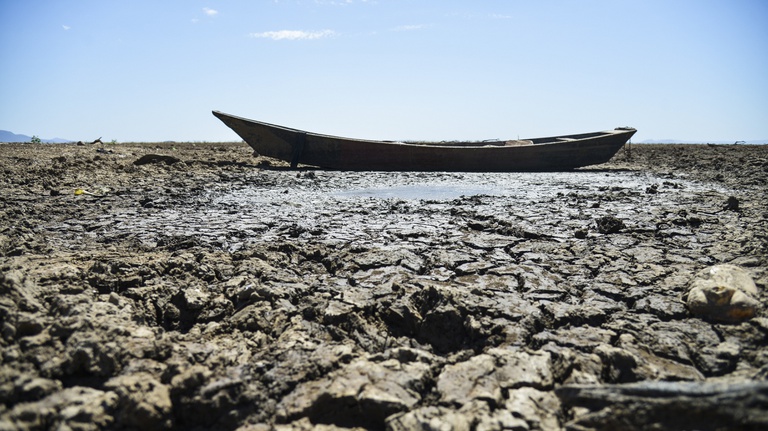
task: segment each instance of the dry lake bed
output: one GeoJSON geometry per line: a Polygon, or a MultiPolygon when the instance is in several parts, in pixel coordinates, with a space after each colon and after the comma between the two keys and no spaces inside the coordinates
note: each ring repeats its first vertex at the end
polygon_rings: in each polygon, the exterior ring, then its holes
{"type": "Polygon", "coordinates": [[[254,156],[243,143],[167,143],[95,145],[0,144],[0,430],[201,429],[279,430],[340,429],[408,430],[765,429],[768,425],[768,185],[768,146],[726,145],[633,145],[606,164],[573,172],[499,173],[339,172],[304,167],[294,171],[277,161],[254,156]],[[754,282],[756,309],[728,321],[690,311],[686,299],[696,273],[721,263],[735,266],[754,282]]]}

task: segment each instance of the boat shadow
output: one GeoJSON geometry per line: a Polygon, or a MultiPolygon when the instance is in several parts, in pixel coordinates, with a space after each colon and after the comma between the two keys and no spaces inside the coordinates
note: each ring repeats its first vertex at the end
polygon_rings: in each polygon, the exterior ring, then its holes
{"type": "MultiPolygon", "coordinates": [[[[623,168],[590,168],[588,167],[576,169],[572,171],[567,172],[579,172],[600,173],[605,173],[628,172],[635,172],[637,169],[623,168]]],[[[553,171],[556,172],[558,171],[553,171]]]]}
{"type": "Polygon", "coordinates": [[[517,173],[606,173],[635,172],[635,169],[623,168],[579,168],[567,170],[542,170],[520,171],[442,171],[438,170],[432,171],[422,171],[418,170],[408,171],[384,170],[346,169],[333,169],[307,165],[303,165],[295,168],[288,166],[278,166],[259,163],[260,164],[239,164],[239,166],[247,167],[270,171],[283,172],[296,172],[298,173],[306,171],[317,172],[354,172],[358,173],[367,172],[377,172],[384,173],[389,172],[396,173],[394,172],[408,173],[406,172],[425,174],[434,173],[438,174],[443,173],[477,173],[494,174],[517,173]]]}

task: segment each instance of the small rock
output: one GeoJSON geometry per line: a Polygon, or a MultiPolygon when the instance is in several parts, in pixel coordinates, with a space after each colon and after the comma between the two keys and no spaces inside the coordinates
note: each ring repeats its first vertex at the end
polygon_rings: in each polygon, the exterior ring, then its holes
{"type": "Polygon", "coordinates": [[[111,292],[110,295],[109,293],[108,302],[114,305],[119,305],[120,303],[120,297],[116,292],[111,292]]]}
{"type": "Polygon", "coordinates": [[[605,216],[596,220],[597,228],[598,232],[602,234],[610,234],[617,233],[625,228],[623,221],[615,217],[611,216],[605,216]]]}
{"type": "Polygon", "coordinates": [[[694,278],[689,287],[687,295],[687,305],[689,310],[693,315],[718,321],[735,323],[749,319],[755,316],[759,303],[756,299],[757,295],[757,287],[748,273],[735,265],[723,264],[709,267],[699,272],[694,278]]]}
{"type": "Polygon", "coordinates": [[[739,201],[736,197],[730,196],[728,198],[723,206],[724,211],[725,210],[734,211],[739,211],[739,201]]]}
{"type": "Polygon", "coordinates": [[[183,294],[186,307],[190,310],[200,310],[204,308],[206,304],[210,301],[210,295],[198,287],[190,287],[184,290],[183,294]]]}

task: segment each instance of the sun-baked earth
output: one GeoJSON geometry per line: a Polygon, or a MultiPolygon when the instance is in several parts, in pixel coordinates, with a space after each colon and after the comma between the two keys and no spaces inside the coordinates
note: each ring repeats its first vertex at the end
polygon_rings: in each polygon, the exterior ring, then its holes
{"type": "Polygon", "coordinates": [[[168,143],[160,144],[70,145],[0,144],[0,430],[201,429],[282,430],[363,428],[370,429],[534,430],[585,429],[766,429],[768,425],[768,292],[768,146],[633,145],[604,165],[569,173],[381,173],[290,170],[278,162],[252,156],[245,143],[168,143]],[[691,314],[684,301],[692,279],[702,268],[725,263],[740,267],[754,279],[759,307],[747,320],[724,323],[691,314]]]}

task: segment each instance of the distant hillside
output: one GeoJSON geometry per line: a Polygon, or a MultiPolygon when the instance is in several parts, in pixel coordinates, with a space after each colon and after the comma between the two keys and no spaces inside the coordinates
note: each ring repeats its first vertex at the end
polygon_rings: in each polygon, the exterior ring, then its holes
{"type": "MultiPolygon", "coordinates": [[[[0,142],[31,142],[32,138],[31,136],[16,134],[9,131],[4,130],[0,130],[0,142]]],[[[47,143],[66,143],[74,141],[58,138],[51,139],[41,139],[42,142],[47,143]]]]}

